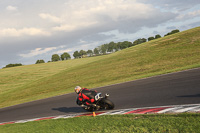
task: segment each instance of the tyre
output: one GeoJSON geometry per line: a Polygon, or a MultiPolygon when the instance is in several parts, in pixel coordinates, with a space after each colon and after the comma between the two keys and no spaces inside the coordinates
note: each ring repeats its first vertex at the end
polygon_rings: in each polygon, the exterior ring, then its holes
{"type": "Polygon", "coordinates": [[[114,107],[114,103],[108,99],[102,99],[101,102],[102,107],[105,109],[113,109],[114,107]]]}

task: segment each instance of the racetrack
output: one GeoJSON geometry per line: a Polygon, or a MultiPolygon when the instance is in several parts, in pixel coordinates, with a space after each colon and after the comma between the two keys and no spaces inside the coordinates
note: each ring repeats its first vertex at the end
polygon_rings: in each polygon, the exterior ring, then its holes
{"type": "MultiPolygon", "coordinates": [[[[98,88],[95,89],[103,94],[108,93],[110,94],[110,98],[115,104],[115,109],[136,108],[140,107],[163,106],[169,105],[190,104],[196,104],[200,103],[200,68],[196,68],[198,69],[194,69],[175,73],[158,76],[129,82],[114,85],[98,88]]],[[[20,120],[27,119],[42,117],[50,116],[63,115],[77,113],[85,112],[83,109],[76,105],[75,101],[76,99],[76,94],[74,93],[64,95],[50,98],[27,103],[5,108],[0,109],[0,123],[3,122],[20,120]]]]}

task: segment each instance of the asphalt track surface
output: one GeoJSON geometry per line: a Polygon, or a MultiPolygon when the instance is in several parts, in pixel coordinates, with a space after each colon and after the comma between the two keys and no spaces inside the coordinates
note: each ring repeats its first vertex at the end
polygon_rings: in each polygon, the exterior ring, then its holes
{"type": "MultiPolygon", "coordinates": [[[[109,93],[110,95],[109,99],[115,103],[115,109],[138,108],[143,107],[164,106],[171,105],[194,104],[200,104],[200,68],[195,68],[197,69],[193,69],[175,73],[167,74],[149,78],[137,80],[119,84],[98,88],[94,89],[103,93],[101,94],[109,93]]],[[[75,103],[76,97],[76,93],[71,93],[69,94],[63,95],[45,99],[27,103],[0,109],[0,123],[4,122],[20,120],[35,118],[51,116],[64,115],[69,114],[87,112],[81,108],[75,103]]]]}

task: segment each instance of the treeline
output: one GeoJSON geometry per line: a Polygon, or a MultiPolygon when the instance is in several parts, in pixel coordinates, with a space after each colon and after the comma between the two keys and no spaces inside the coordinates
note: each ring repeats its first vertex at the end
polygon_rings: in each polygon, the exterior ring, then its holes
{"type": "MultiPolygon", "coordinates": [[[[75,59],[80,58],[90,57],[95,56],[103,55],[112,53],[120,50],[125,49],[129,47],[135,46],[142,43],[156,39],[161,38],[161,35],[157,34],[157,35],[146,38],[140,38],[132,42],[129,41],[119,42],[116,43],[112,41],[112,42],[104,44],[92,50],[86,50],[75,51],[73,54],[73,55],[75,59]]],[[[49,62],[53,62],[67,60],[71,59],[71,57],[69,53],[66,52],[60,55],[56,54],[54,54],[52,56],[51,61],[47,61],[49,62]]],[[[172,30],[172,31],[164,35],[165,36],[166,36],[180,32],[177,28],[176,30],[172,30]]],[[[9,64],[4,67],[5,68],[19,66],[23,65],[19,63],[20,64],[9,64]]],[[[35,64],[45,63],[45,62],[42,58],[41,60],[37,60],[35,64]]]]}
{"type": "MultiPolygon", "coordinates": [[[[92,50],[84,50],[76,51],[73,53],[73,57],[76,59],[78,58],[82,58],[96,56],[109,54],[117,51],[125,49],[129,47],[135,46],[142,43],[160,38],[161,38],[161,35],[157,34],[157,35],[146,38],[140,38],[132,42],[129,41],[119,42],[116,43],[112,41],[112,42],[104,44],[92,50]]],[[[64,60],[68,60],[72,58],[71,57],[68,53],[65,52],[60,56],[57,54],[52,55],[51,61],[49,61],[47,62],[52,62],[64,60]]],[[[180,32],[177,28],[176,30],[173,30],[165,35],[164,36],[170,35],[175,33],[180,32]]],[[[45,63],[43,62],[38,62],[37,60],[36,64],[41,63],[45,63]]]]}
{"type": "MultiPolygon", "coordinates": [[[[112,41],[112,42],[99,46],[93,50],[90,50],[84,51],[85,50],[75,51],[73,55],[75,59],[76,58],[81,58],[95,56],[103,55],[115,52],[121,50],[125,49],[129,47],[135,46],[142,43],[156,39],[161,38],[161,35],[157,34],[157,35],[146,38],[148,39],[144,38],[140,38],[132,42],[129,41],[119,42],[116,43],[112,41]]],[[[165,35],[164,36],[170,35],[175,33],[180,32],[177,28],[176,30],[173,30],[165,35]]]]}
{"type": "Polygon", "coordinates": [[[173,30],[165,35],[163,36],[166,36],[180,32],[177,28],[176,30],[173,30]]]}
{"type": "Polygon", "coordinates": [[[115,52],[129,47],[137,45],[141,43],[147,42],[146,41],[146,39],[142,38],[143,39],[139,39],[134,42],[133,43],[128,41],[120,42],[114,43],[116,42],[111,42],[106,44],[102,44],[104,45],[99,46],[93,50],[86,50],[88,51],[81,50],[78,52],[79,51],[75,51],[73,55],[75,59],[76,58],[80,58],[89,57],[103,55],[115,52]]]}
{"type": "Polygon", "coordinates": [[[19,66],[23,66],[22,65],[21,63],[18,63],[14,64],[9,64],[2,68],[7,68],[19,66]]]}
{"type": "MultiPolygon", "coordinates": [[[[63,62],[63,60],[67,60],[71,59],[70,53],[69,55],[66,51],[65,53],[64,53],[60,56],[57,54],[53,54],[51,59],[52,60],[47,62],[54,62],[62,60],[63,62]]],[[[37,60],[35,64],[45,63],[45,61],[43,60],[37,60]]]]}

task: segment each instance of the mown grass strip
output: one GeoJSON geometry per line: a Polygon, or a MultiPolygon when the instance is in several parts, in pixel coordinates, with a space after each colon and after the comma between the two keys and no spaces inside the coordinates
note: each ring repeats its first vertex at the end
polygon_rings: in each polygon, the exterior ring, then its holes
{"type": "Polygon", "coordinates": [[[94,117],[90,116],[86,116],[77,118],[59,119],[55,120],[45,120],[41,121],[24,123],[5,125],[0,126],[1,133],[11,133],[28,132],[33,133],[31,132],[44,133],[72,133],[76,132],[85,133],[85,132],[90,133],[94,132],[101,133],[117,133],[126,132],[124,133],[133,132],[139,132],[150,133],[157,132],[155,133],[171,132],[175,133],[190,132],[200,132],[200,114],[186,113],[182,114],[163,114],[133,115],[134,114],[126,115],[101,116],[94,117]]]}

